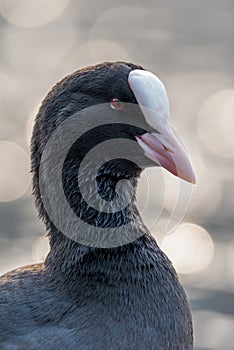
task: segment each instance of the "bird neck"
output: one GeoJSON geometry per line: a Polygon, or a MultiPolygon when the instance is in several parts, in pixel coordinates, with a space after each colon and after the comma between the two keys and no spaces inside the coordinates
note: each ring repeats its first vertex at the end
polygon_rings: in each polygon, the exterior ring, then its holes
{"type": "MultiPolygon", "coordinates": [[[[57,209],[62,211],[58,215],[66,220],[66,232],[62,232],[52,224],[50,220],[47,221],[47,229],[49,233],[51,249],[46,261],[46,265],[48,269],[53,271],[53,275],[62,275],[69,276],[72,274],[87,275],[92,271],[97,274],[102,273],[108,274],[111,265],[110,260],[113,266],[123,266],[119,270],[122,274],[125,267],[123,261],[131,256],[134,261],[139,260],[139,265],[142,257],[142,251],[139,255],[135,254],[136,248],[140,246],[139,242],[139,238],[149,235],[147,228],[144,225],[136,205],[136,189],[138,176],[134,176],[128,172],[121,171],[115,164],[115,173],[111,172],[106,167],[101,170],[96,178],[96,192],[89,191],[85,193],[86,198],[84,199],[81,188],[89,189],[92,180],[87,173],[80,175],[78,184],[76,174],[71,172],[64,173],[64,193],[73,213],[79,218],[79,225],[75,226],[73,221],[63,215],[62,208],[57,209]],[[103,211],[103,201],[110,205],[106,208],[114,210],[103,211]],[[124,180],[124,188],[117,188],[121,180],[124,180]],[[117,205],[123,206],[123,208],[116,210],[117,205]],[[88,203],[95,203],[95,208],[88,203]],[[95,196],[100,197],[95,202],[95,196]]],[[[51,195],[56,195],[56,192],[51,191],[51,195]]],[[[150,239],[147,244],[149,245],[150,239]]]]}
{"type": "Polygon", "coordinates": [[[118,285],[119,282],[133,283],[142,280],[143,276],[150,275],[150,271],[154,268],[156,262],[160,267],[160,261],[164,261],[165,257],[157,245],[156,241],[147,233],[142,231],[142,236],[134,241],[128,244],[113,248],[97,248],[85,246],[70,240],[67,237],[63,236],[53,244],[46,260],[46,268],[53,280],[60,285],[67,285],[68,287],[75,283],[76,284],[80,281],[88,280],[92,283],[99,282],[109,282],[118,285]]]}
{"type": "MultiPolygon", "coordinates": [[[[69,163],[64,166],[63,179],[63,187],[66,200],[69,205],[71,214],[71,218],[65,217],[61,211],[61,215],[67,226],[76,223],[73,230],[71,226],[64,233],[70,232],[69,237],[82,244],[94,247],[107,248],[129,243],[139,237],[138,233],[138,228],[142,226],[142,221],[136,205],[136,188],[141,169],[134,167],[124,160],[120,159],[107,163],[94,174],[85,168],[78,170],[79,175],[77,176],[77,169],[73,167],[73,158],[69,163]],[[132,232],[136,232],[135,236],[132,232]],[[133,237],[128,237],[133,234],[133,237]]],[[[90,164],[87,169],[93,169],[90,164]]]]}

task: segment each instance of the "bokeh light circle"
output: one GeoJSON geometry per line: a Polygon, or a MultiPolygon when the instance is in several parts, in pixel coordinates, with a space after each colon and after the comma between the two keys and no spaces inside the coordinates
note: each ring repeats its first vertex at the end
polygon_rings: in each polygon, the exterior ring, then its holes
{"type": "Polygon", "coordinates": [[[173,264],[178,273],[185,274],[191,274],[196,273],[205,269],[209,265],[213,258],[214,251],[214,247],[212,239],[208,232],[203,228],[195,224],[189,223],[183,223],[172,233],[165,236],[162,242],[162,250],[166,253],[173,264]]]}
{"type": "MultiPolygon", "coordinates": [[[[200,218],[198,220],[205,219],[213,214],[217,209],[220,203],[222,195],[222,182],[217,179],[215,171],[212,171],[203,159],[202,156],[193,156],[193,164],[195,169],[197,180],[196,186],[194,186],[193,191],[192,198],[190,204],[189,213],[193,217],[200,218]]],[[[171,188],[171,192],[175,191],[175,187],[171,188]]]]}
{"type": "Polygon", "coordinates": [[[54,25],[56,26],[43,27],[39,30],[20,30],[17,28],[9,26],[6,27],[2,40],[2,44],[4,47],[4,54],[7,61],[13,71],[17,71],[24,83],[19,92],[23,88],[28,89],[24,85],[31,84],[34,92],[37,85],[40,97],[41,92],[40,87],[44,86],[43,90],[48,89],[48,85],[55,79],[62,78],[64,61],[70,55],[74,45],[74,41],[78,41],[77,34],[75,32],[75,28],[72,26],[68,26],[54,25]],[[39,75],[43,76],[43,79],[38,79],[39,75]]]}
{"type": "Polygon", "coordinates": [[[218,92],[207,99],[202,106],[199,113],[198,122],[198,132],[201,139],[208,149],[215,154],[221,157],[227,158],[234,157],[234,112],[234,90],[224,90],[219,92],[218,92]]]}
{"type": "Polygon", "coordinates": [[[29,185],[30,180],[29,173],[29,162],[28,157],[23,149],[16,144],[8,141],[0,141],[0,161],[1,165],[0,172],[0,201],[11,201],[21,197],[26,191],[29,185]]]}
{"type": "Polygon", "coordinates": [[[118,43],[112,40],[109,40],[101,38],[97,39],[89,40],[79,46],[70,52],[70,53],[64,61],[63,65],[66,69],[67,73],[71,71],[74,71],[80,68],[91,65],[106,61],[125,61],[127,62],[132,61],[131,57],[128,51],[125,47],[118,43]]]}
{"type": "Polygon", "coordinates": [[[229,267],[227,271],[227,275],[229,282],[229,286],[230,284],[233,289],[234,287],[234,238],[229,244],[227,248],[228,264],[229,267]]]}
{"type": "Polygon", "coordinates": [[[40,261],[44,261],[44,260],[48,253],[50,248],[49,245],[49,241],[47,237],[46,236],[42,236],[37,240],[33,246],[32,253],[33,260],[36,262],[40,261]]]}
{"type": "Polygon", "coordinates": [[[47,23],[52,21],[60,15],[66,7],[70,0],[39,0],[41,1],[33,0],[0,0],[0,14],[13,24],[20,27],[29,28],[38,27],[42,26],[47,23]]]}
{"type": "Polygon", "coordinates": [[[26,137],[28,144],[29,146],[31,142],[31,140],[32,135],[35,119],[40,107],[40,102],[39,104],[35,106],[30,114],[26,124],[26,137]]]}

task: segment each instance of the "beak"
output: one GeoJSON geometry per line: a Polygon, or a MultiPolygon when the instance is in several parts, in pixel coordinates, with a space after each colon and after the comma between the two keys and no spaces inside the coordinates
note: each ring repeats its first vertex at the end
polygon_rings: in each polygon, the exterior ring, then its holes
{"type": "Polygon", "coordinates": [[[147,133],[140,136],[136,136],[137,141],[144,151],[146,156],[172,173],[180,178],[193,184],[196,182],[194,171],[188,156],[181,142],[176,138],[171,129],[169,119],[169,104],[166,90],[162,82],[153,74],[147,71],[141,70],[134,70],[129,73],[128,82],[130,87],[144,115],[147,122],[156,131],[152,133],[147,133]]]}

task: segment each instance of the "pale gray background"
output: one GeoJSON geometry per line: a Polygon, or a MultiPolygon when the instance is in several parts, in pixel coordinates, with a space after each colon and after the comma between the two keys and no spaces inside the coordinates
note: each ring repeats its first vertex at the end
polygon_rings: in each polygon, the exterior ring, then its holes
{"type": "MultiPolygon", "coordinates": [[[[234,51],[234,2],[230,0],[185,1],[131,1],[43,0],[39,1],[25,0],[0,0],[0,163],[0,274],[24,264],[42,260],[46,253],[47,245],[44,235],[44,228],[38,221],[31,195],[28,156],[32,121],[41,100],[57,80],[80,67],[105,60],[129,60],[142,65],[156,74],[163,80],[167,88],[171,105],[172,120],[187,146],[197,173],[198,184],[194,190],[192,202],[185,219],[186,224],[164,239],[166,216],[152,229],[159,242],[166,250],[180,273],[180,278],[186,286],[194,317],[196,349],[230,350],[234,348],[234,252],[233,218],[234,176],[234,71],[233,61],[234,51]],[[174,252],[170,252],[170,247],[175,247],[174,252]],[[196,227],[194,235],[189,234],[196,227]],[[187,235],[186,243],[183,237],[187,235]],[[184,231],[189,232],[181,236],[184,231]]],[[[150,195],[147,202],[145,177],[139,191],[139,204],[146,201],[147,205],[143,214],[147,222],[152,224],[158,202],[157,196],[161,195],[157,184],[162,173],[155,170],[147,173],[150,195]]],[[[172,200],[176,198],[177,180],[165,173],[165,180],[169,187],[165,208],[170,212],[172,200]]]]}

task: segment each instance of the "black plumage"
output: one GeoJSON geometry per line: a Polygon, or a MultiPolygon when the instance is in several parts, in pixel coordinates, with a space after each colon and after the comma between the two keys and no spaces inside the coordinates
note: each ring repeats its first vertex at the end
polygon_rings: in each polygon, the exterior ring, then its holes
{"type": "MultiPolygon", "coordinates": [[[[18,269],[3,276],[0,281],[0,349],[36,349],[123,350],[137,349],[142,350],[192,350],[192,321],[185,293],[170,262],[142,222],[134,201],[130,204],[123,213],[106,215],[94,212],[82,200],[77,183],[77,165],[81,160],[84,153],[95,144],[117,135],[122,138],[133,140],[135,133],[142,134],[149,128],[143,119],[141,131],[134,127],[121,125],[121,118],[142,117],[134,95],[128,85],[129,71],[143,68],[130,63],[119,62],[115,63],[105,63],[77,71],[56,84],[43,101],[35,122],[31,146],[33,183],[33,190],[39,215],[45,223],[50,242],[51,249],[44,264],[33,265],[18,269]],[[56,127],[72,114],[90,106],[110,102],[114,97],[121,101],[134,104],[136,108],[135,113],[110,111],[120,120],[118,129],[113,125],[93,135],[86,135],[85,142],[78,141],[70,150],[63,167],[63,182],[65,195],[72,208],[80,216],[82,209],[83,220],[92,220],[92,225],[110,227],[118,225],[124,231],[125,220],[130,220],[136,231],[140,232],[140,237],[129,244],[111,248],[97,248],[83,245],[67,237],[54,226],[44,207],[39,184],[39,168],[43,149],[56,127]]],[[[130,162],[123,159],[118,159],[103,166],[97,177],[97,184],[101,196],[108,201],[115,197],[115,186],[120,179],[128,179],[135,188],[142,169],[130,162]]],[[[152,165],[139,147],[139,156],[146,166],[152,165]]]]}

